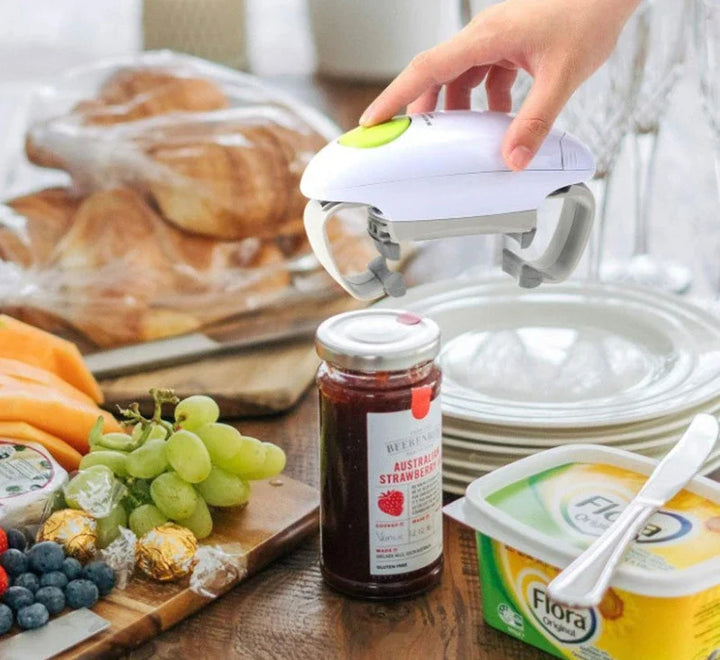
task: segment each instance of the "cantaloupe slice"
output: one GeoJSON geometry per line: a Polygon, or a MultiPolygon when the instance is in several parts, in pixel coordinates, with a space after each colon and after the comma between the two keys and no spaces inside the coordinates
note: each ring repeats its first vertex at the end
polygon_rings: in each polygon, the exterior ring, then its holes
{"type": "Polygon", "coordinates": [[[105,420],[103,432],[122,431],[122,427],[109,413],[66,396],[54,389],[37,385],[9,383],[0,379],[0,421],[14,421],[21,420],[53,435],[61,437],[82,454],[87,453],[89,449],[88,440],[89,433],[98,416],[102,415],[105,420]]]}
{"type": "Polygon", "coordinates": [[[78,400],[88,405],[94,406],[95,402],[86,394],[77,389],[61,378],[49,371],[17,360],[0,357],[0,379],[11,378],[19,384],[39,385],[56,389],[64,395],[78,400]]]}
{"type": "Polygon", "coordinates": [[[78,469],[82,455],[75,449],[63,440],[22,421],[0,421],[0,438],[4,438],[37,443],[45,447],[64,469],[69,472],[78,469]]]}
{"type": "Polygon", "coordinates": [[[0,315],[0,357],[13,359],[50,371],[90,397],[94,401],[100,403],[103,398],[99,385],[87,368],[77,347],[72,343],[6,315],[0,315]]]}

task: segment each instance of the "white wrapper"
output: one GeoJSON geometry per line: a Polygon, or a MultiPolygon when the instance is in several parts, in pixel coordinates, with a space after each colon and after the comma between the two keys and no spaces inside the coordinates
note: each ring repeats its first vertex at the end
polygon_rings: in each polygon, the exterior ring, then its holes
{"type": "Polygon", "coordinates": [[[4,528],[29,526],[41,522],[44,512],[53,499],[56,493],[68,480],[67,472],[54,460],[48,451],[38,444],[0,438],[0,525],[4,528]]]}
{"type": "Polygon", "coordinates": [[[196,563],[190,579],[190,586],[191,590],[206,598],[215,598],[224,592],[228,587],[241,579],[247,572],[247,554],[238,543],[237,545],[221,547],[207,545],[199,547],[195,555],[196,563]]]}
{"type": "Polygon", "coordinates": [[[133,573],[135,565],[135,556],[137,540],[135,535],[130,529],[123,527],[119,527],[120,535],[104,549],[100,551],[100,558],[104,561],[115,571],[116,581],[115,587],[119,589],[125,589],[129,580],[133,573]]]}

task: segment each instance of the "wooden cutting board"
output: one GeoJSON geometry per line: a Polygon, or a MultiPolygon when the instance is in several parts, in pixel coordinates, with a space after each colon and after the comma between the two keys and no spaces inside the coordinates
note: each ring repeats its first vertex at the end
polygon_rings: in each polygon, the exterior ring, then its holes
{"type": "MultiPolygon", "coordinates": [[[[315,352],[312,339],[306,337],[300,340],[252,346],[241,350],[183,363],[181,358],[174,365],[102,380],[100,383],[106,399],[105,407],[112,412],[117,412],[116,406],[138,401],[145,412],[152,410],[152,402],[148,392],[153,387],[173,388],[179,397],[202,393],[212,396],[219,404],[223,417],[237,417],[277,413],[291,408],[313,381],[319,362],[315,352]]],[[[259,315],[248,315],[206,330],[208,336],[217,341],[222,342],[249,335],[261,337],[265,327],[268,331],[282,330],[286,323],[293,327],[300,321],[306,320],[316,326],[327,317],[362,307],[366,303],[347,297],[315,301],[310,306],[305,300],[295,304],[289,303],[281,309],[266,311],[259,315]]]]}
{"type": "MultiPolygon", "coordinates": [[[[223,511],[214,516],[215,526],[213,534],[202,543],[223,548],[230,553],[244,552],[242,560],[246,570],[244,577],[252,576],[273,560],[318,530],[318,494],[316,490],[300,482],[282,476],[267,481],[253,482],[250,502],[244,509],[223,511]]],[[[58,656],[67,660],[114,656],[139,645],[211,602],[209,598],[202,597],[188,588],[189,579],[174,583],[160,583],[135,574],[125,590],[115,589],[92,609],[95,613],[111,622],[111,628],[58,656]]],[[[244,578],[240,579],[222,589],[227,591],[244,578]]]]}
{"type": "Polygon", "coordinates": [[[206,358],[199,361],[104,380],[100,382],[106,400],[104,407],[117,414],[116,405],[126,405],[134,401],[140,402],[147,413],[152,402],[147,391],[153,387],[173,388],[180,398],[199,393],[207,394],[216,400],[224,418],[268,414],[283,411],[293,406],[302,394],[313,381],[319,362],[311,341],[288,343],[247,350],[236,354],[206,358]]]}

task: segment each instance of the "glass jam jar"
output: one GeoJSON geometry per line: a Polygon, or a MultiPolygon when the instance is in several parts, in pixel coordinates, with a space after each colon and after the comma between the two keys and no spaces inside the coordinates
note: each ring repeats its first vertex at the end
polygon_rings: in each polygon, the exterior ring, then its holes
{"type": "Polygon", "coordinates": [[[332,317],[321,324],[316,335],[316,349],[323,361],[317,376],[320,404],[321,526],[321,570],[327,585],[352,596],[380,599],[409,596],[426,590],[439,582],[442,570],[442,503],[440,371],[434,361],[440,348],[440,328],[431,320],[397,310],[379,309],[351,312],[332,317]]]}

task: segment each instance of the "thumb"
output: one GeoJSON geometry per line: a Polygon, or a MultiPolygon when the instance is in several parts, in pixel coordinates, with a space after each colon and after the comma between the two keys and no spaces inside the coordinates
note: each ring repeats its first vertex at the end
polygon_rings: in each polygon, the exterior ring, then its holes
{"type": "Polygon", "coordinates": [[[554,122],[573,91],[566,82],[537,77],[532,87],[516,116],[510,125],[503,140],[502,151],[503,158],[512,170],[522,170],[530,163],[550,131],[554,122]]]}

